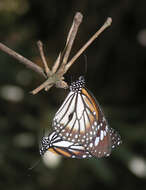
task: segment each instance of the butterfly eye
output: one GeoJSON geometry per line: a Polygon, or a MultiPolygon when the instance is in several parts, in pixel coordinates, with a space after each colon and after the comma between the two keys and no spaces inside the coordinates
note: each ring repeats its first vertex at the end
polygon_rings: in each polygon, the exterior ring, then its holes
{"type": "Polygon", "coordinates": [[[81,81],[85,82],[85,80],[83,76],[80,76],[79,79],[79,81],[81,81]]]}

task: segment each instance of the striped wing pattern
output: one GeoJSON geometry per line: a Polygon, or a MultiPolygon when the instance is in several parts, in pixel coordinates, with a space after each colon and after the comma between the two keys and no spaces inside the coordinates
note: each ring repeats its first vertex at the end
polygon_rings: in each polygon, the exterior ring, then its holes
{"type": "Polygon", "coordinates": [[[72,83],[70,87],[70,92],[57,112],[53,120],[53,128],[54,132],[52,133],[41,142],[42,146],[40,153],[42,155],[48,150],[57,154],[64,155],[62,156],[73,158],[85,158],[94,157],[98,158],[110,155],[112,149],[121,144],[121,139],[119,134],[113,129],[109,127],[104,115],[99,105],[94,97],[91,92],[88,91],[84,86],[84,79],[81,77],[79,77],[79,80],[72,83]]]}
{"type": "Polygon", "coordinates": [[[72,158],[77,158],[79,159],[84,158],[88,158],[93,156],[85,149],[85,147],[77,143],[69,142],[64,140],[57,135],[56,132],[52,132],[52,133],[47,136],[49,137],[44,137],[41,142],[40,154],[43,155],[44,155],[46,151],[50,151],[58,155],[61,155],[65,157],[72,158]]]}
{"type": "Polygon", "coordinates": [[[53,122],[53,127],[60,137],[61,137],[65,140],[78,143],[84,143],[85,146],[96,136],[99,125],[99,117],[98,119],[99,114],[98,112],[100,111],[95,105],[93,101],[91,101],[91,97],[87,92],[85,88],[83,88],[81,92],[82,93],[76,93],[70,92],[60,108],[55,115],[53,122]]]}

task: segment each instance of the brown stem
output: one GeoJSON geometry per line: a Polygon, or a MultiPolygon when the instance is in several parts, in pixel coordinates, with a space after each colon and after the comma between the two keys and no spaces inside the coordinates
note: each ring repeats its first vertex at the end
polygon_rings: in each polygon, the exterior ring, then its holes
{"type": "Polygon", "coordinates": [[[61,70],[65,68],[64,67],[66,64],[68,60],[68,58],[70,54],[75,38],[79,27],[82,21],[83,16],[82,15],[80,12],[77,12],[74,18],[73,23],[68,34],[68,35],[65,48],[63,52],[65,52],[64,55],[61,65],[61,67],[60,67],[61,69],[57,72],[59,73],[63,71],[61,70]]]}
{"type": "Polygon", "coordinates": [[[63,79],[61,75],[61,77],[54,73],[51,77],[50,77],[38,87],[32,91],[31,92],[33,95],[36,94],[43,89],[46,89],[46,92],[48,88],[49,90],[53,85],[57,83],[63,79]]]}
{"type": "Polygon", "coordinates": [[[82,14],[78,12],[79,13],[75,13],[77,14],[75,15],[73,23],[68,35],[67,39],[67,43],[66,44],[67,48],[63,59],[62,65],[65,65],[67,63],[70,52],[73,45],[73,43],[75,39],[78,29],[82,21],[83,16],[82,15],[82,14]]]}
{"type": "Polygon", "coordinates": [[[27,67],[33,70],[42,76],[46,78],[46,76],[42,68],[37,65],[31,61],[17,53],[3,44],[1,42],[0,45],[0,50],[1,50],[6,53],[12,57],[16,59],[20,62],[22,63],[27,67]]]}
{"type": "Polygon", "coordinates": [[[61,60],[61,52],[60,52],[52,68],[52,73],[56,73],[56,72],[59,67],[61,60]]]}
{"type": "Polygon", "coordinates": [[[53,84],[52,80],[49,79],[51,78],[48,79],[38,87],[31,91],[32,94],[34,95],[38,93],[40,91],[48,86],[49,88],[49,86],[52,87],[53,86],[52,82],[53,84]]]}
{"type": "Polygon", "coordinates": [[[70,67],[75,61],[87,48],[103,31],[108,27],[111,25],[112,21],[113,20],[109,17],[100,29],[90,38],[87,42],[77,53],[68,63],[65,68],[64,73],[68,72],[67,71],[70,67]]]}
{"type": "Polygon", "coordinates": [[[43,48],[43,43],[40,41],[37,42],[37,43],[39,50],[40,54],[44,67],[44,69],[48,77],[51,75],[51,71],[48,66],[44,53],[43,48]]]}

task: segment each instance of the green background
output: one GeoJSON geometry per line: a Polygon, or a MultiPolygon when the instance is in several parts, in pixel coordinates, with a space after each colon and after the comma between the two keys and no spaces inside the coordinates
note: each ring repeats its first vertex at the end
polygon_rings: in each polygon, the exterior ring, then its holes
{"type": "Polygon", "coordinates": [[[44,79],[17,61],[6,54],[0,51],[0,188],[5,190],[10,189],[32,190],[43,189],[85,189],[114,189],[118,190],[135,189],[146,189],[146,119],[145,115],[146,99],[145,85],[146,45],[146,1],[128,0],[90,0],[79,1],[29,0],[0,0],[0,41],[9,47],[38,64],[41,65],[40,58],[36,43],[39,39],[43,41],[47,58],[48,64],[51,67],[58,54],[64,47],[66,38],[74,16],[77,11],[81,11],[84,17],[81,25],[72,51],[71,58],[79,49],[97,30],[105,21],[108,16],[112,17],[113,21],[112,26],[105,31],[85,52],[76,62],[65,76],[65,80],[69,83],[81,75],[85,75],[87,88],[92,91],[94,95],[102,106],[110,126],[117,130],[121,135],[123,143],[120,147],[113,151],[110,158],[82,160],[59,158],[54,165],[50,160],[46,166],[39,155],[39,144],[41,136],[44,134],[44,130],[50,130],[52,118],[69,91],[66,90],[54,88],[47,92],[42,91],[38,94],[34,96],[28,93],[42,83],[44,79]],[[85,70],[86,61],[85,56],[87,57],[87,73],[85,70]],[[40,160],[38,164],[35,163],[40,160]]]}

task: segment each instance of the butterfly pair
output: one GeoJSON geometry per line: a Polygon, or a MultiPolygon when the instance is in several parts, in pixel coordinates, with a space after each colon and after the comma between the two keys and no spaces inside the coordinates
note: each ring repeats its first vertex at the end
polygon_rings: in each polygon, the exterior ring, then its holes
{"type": "Polygon", "coordinates": [[[109,127],[104,115],[99,105],[93,95],[85,87],[85,82],[84,77],[80,76],[78,80],[70,84],[70,91],[68,95],[59,109],[55,115],[52,126],[53,126],[53,132],[46,137],[43,137],[41,143],[40,154],[44,155],[46,151],[50,151],[57,154],[72,158],[83,158],[96,157],[98,158],[110,155],[112,149],[121,144],[121,139],[119,134],[113,129],[109,127]]]}

